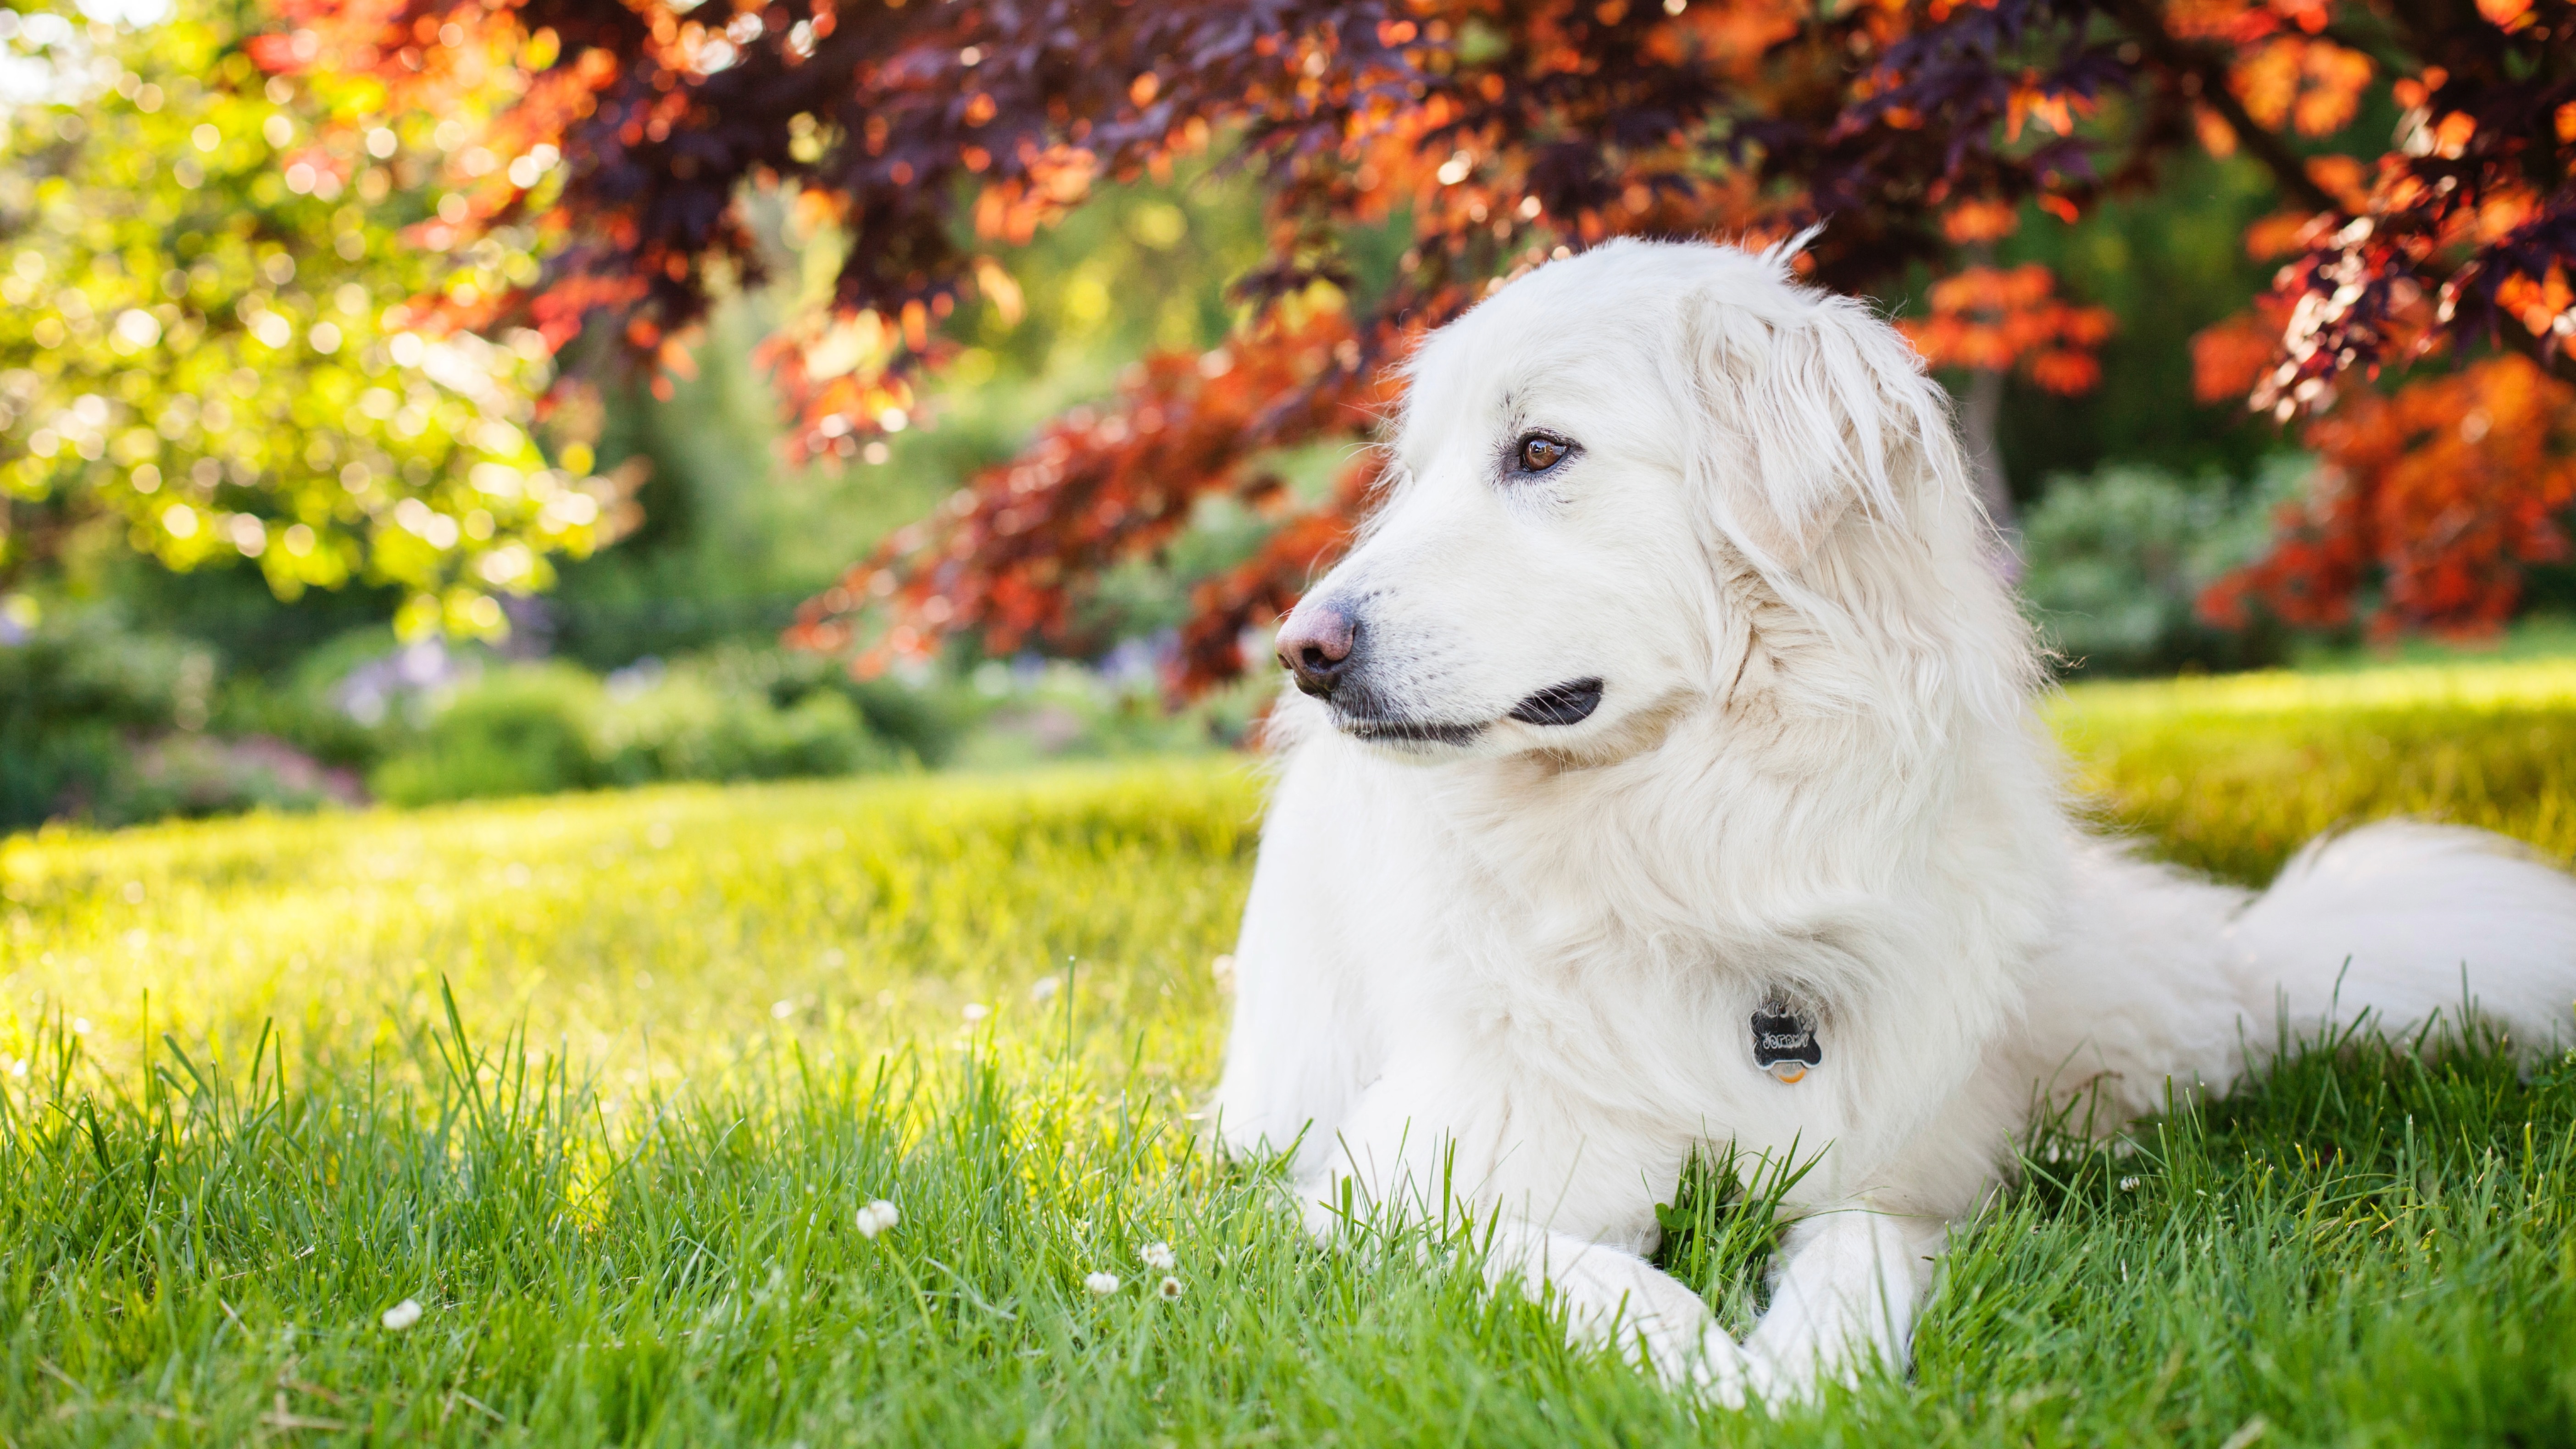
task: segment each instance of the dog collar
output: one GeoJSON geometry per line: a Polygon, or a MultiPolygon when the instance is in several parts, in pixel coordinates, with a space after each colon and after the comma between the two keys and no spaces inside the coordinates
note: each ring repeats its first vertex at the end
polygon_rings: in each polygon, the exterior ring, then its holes
{"type": "Polygon", "coordinates": [[[1751,1015],[1751,1029],[1755,1065],[1785,1084],[1795,1084],[1821,1062],[1821,1045],[1813,1016],[1792,1010],[1777,998],[1766,1002],[1751,1015]]]}

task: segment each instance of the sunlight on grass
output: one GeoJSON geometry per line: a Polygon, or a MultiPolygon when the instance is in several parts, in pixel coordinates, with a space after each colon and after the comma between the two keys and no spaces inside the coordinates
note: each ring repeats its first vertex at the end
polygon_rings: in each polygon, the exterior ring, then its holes
{"type": "Polygon", "coordinates": [[[2563,862],[2576,856],[2576,659],[2533,662],[2394,667],[2366,673],[2314,675],[2277,672],[2201,679],[2078,686],[2054,702],[2049,717],[2078,763],[2074,781],[2108,825],[2145,836],[2164,858],[2250,883],[2268,880],[2290,853],[2318,833],[2396,814],[2490,828],[2528,842],[2563,862]]]}
{"type": "Polygon", "coordinates": [[[1008,1029],[1042,1019],[1050,1037],[1072,1024],[1122,1061],[1137,1049],[1150,1076],[1206,1075],[1220,1024],[1211,961],[1229,946],[1248,876],[1260,794],[1248,764],[1223,761],[989,778],[945,777],[732,788],[684,787],[395,813],[273,818],[12,840],[0,845],[7,967],[0,980],[0,1052],[23,1058],[38,1018],[62,1017],[84,1033],[89,1055],[130,1065],[149,1009],[152,1029],[241,1048],[273,1019],[297,1050],[352,1064],[379,1047],[408,1062],[400,1037],[438,1019],[442,978],[481,1036],[521,1027],[532,1045],[599,1068],[612,1102],[634,1087],[762,1055],[797,1039],[838,1044],[958,1036],[974,1017],[1008,1029]]]}
{"type": "MultiPolygon", "coordinates": [[[[1915,1380],[1879,1379],[1786,1420],[1697,1416],[1603,1355],[1568,1352],[1544,1311],[1477,1291],[1471,1224],[1413,1225],[1371,1252],[1315,1253],[1281,1211],[1268,1167],[1213,1161],[1190,1115],[1215,1077],[1226,1013],[1218,975],[1250,876],[1261,787],[1243,761],[630,793],[0,841],[0,1430],[12,1444],[404,1439],[586,1443],[1665,1443],[1871,1438],[1904,1443],[2222,1442],[2262,1419],[2264,1443],[2565,1442],[2576,1421],[2576,1062],[2525,1073],[2473,1043],[2425,1059],[2364,1044],[2300,1057],[2263,1089],[2152,1125],[2117,1152],[2057,1140],[1953,1253],[1923,1327],[1915,1380]],[[900,1219],[872,1235],[857,1213],[883,1197],[900,1219]]],[[[2313,830],[2401,810],[2495,825],[2564,857],[2575,847],[2576,666],[2552,663],[2079,687],[2050,706],[2102,811],[2168,856],[2257,880],[2313,830]]],[[[1759,1308],[1764,1165],[1716,1162],[1675,1193],[1665,1257],[1738,1325],[1759,1308]]]]}
{"type": "Polygon", "coordinates": [[[2066,698],[2086,715],[2107,718],[2145,718],[2164,715],[2273,714],[2377,708],[2440,707],[2576,707],[2576,657],[2553,657],[2535,661],[2464,662],[2395,665],[2351,672],[2325,673],[2280,670],[2156,680],[2084,683],[2065,690],[2066,698]]]}

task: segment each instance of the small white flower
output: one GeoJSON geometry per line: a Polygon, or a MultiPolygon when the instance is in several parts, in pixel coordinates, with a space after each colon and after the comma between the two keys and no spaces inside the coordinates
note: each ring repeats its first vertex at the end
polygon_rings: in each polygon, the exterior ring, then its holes
{"type": "Polygon", "coordinates": [[[964,1006],[962,1013],[964,1020],[970,1024],[980,1022],[990,1015],[990,1008],[979,1002],[970,1002],[964,1006]]]}
{"type": "Polygon", "coordinates": [[[384,1329],[397,1332],[409,1329],[419,1322],[423,1315],[423,1308],[415,1299],[407,1298],[383,1312],[381,1319],[384,1329]]]}
{"type": "Polygon", "coordinates": [[[1175,1256],[1168,1242],[1158,1241],[1147,1245],[1139,1251],[1139,1258],[1147,1267],[1164,1272],[1170,1272],[1177,1265],[1175,1256]]]}
{"type": "Polygon", "coordinates": [[[1183,1286],[1180,1280],[1173,1276],[1164,1276],[1157,1287],[1158,1296],[1166,1302],[1176,1301],[1182,1296],[1183,1286]]]}
{"type": "Polygon", "coordinates": [[[1121,1281],[1117,1275],[1105,1272],[1094,1272],[1084,1277],[1084,1286],[1095,1295],[1106,1296],[1117,1291],[1121,1281]]]}
{"type": "Polygon", "coordinates": [[[2140,1185],[2141,1178],[2134,1176],[2120,1178],[2119,1186],[2122,1191],[2136,1191],[2140,1185]]]}
{"type": "Polygon", "coordinates": [[[1043,1003],[1053,998],[1061,989],[1062,983],[1060,978],[1050,975],[1039,979],[1031,989],[1032,1001],[1043,1003]]]}
{"type": "Polygon", "coordinates": [[[899,1221],[899,1212],[891,1201],[880,1199],[871,1202],[860,1208],[856,1215],[856,1228],[864,1238],[873,1240],[882,1233],[895,1227],[899,1221]]]}

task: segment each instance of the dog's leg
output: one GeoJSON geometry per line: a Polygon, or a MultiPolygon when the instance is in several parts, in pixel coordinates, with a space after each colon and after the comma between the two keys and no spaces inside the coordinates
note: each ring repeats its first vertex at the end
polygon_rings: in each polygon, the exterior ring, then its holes
{"type": "MultiPolygon", "coordinates": [[[[1391,1071],[1364,1095],[1337,1143],[1339,1163],[1304,1188],[1304,1224],[1320,1241],[1332,1242],[1356,1226],[1351,1213],[1391,1213],[1414,1222],[1455,1221],[1458,1211],[1491,1230],[1481,1235],[1483,1275],[1498,1288],[1510,1287],[1536,1302],[1552,1294],[1566,1310],[1569,1335],[1576,1344],[1611,1347],[1667,1380],[1734,1407],[1768,1388],[1762,1375],[1697,1294],[1632,1251],[1635,1235],[1608,1242],[1623,1218],[1652,1216],[1647,1173],[1606,1170],[1587,1177],[1586,1188],[1624,1179],[1638,1182],[1632,1213],[1621,1206],[1625,1195],[1575,1194],[1560,1186],[1545,1194],[1510,1185],[1486,1144],[1500,1138],[1479,1126],[1463,1144],[1454,1127],[1423,1127],[1434,1118],[1414,1089],[1465,1074],[1444,1064],[1431,1073],[1410,1062],[1391,1071]],[[1573,1232],[1535,1220],[1531,1204],[1547,1212],[1573,1232]]],[[[1535,1158],[1546,1143],[1532,1140],[1537,1113],[1523,1112],[1515,1145],[1535,1158]]],[[[1581,1143],[1564,1151],[1563,1161],[1580,1160],[1581,1143]]],[[[1476,1100],[1503,1103],[1508,1095],[1496,1092],[1476,1100]]]]}
{"type": "Polygon", "coordinates": [[[1852,1384],[1872,1360],[1901,1372],[1907,1363],[1915,1310],[1930,1285],[1933,1262],[1943,1243],[1947,1225],[1939,1219],[1892,1214],[1855,1202],[1821,1210],[1790,1229],[1774,1281],[1771,1304],[1745,1345],[1748,1355],[1765,1369],[1777,1392],[1804,1398],[1826,1377],[1852,1384]]]}
{"type": "Polygon", "coordinates": [[[1768,1392],[1767,1377],[1718,1323],[1697,1293],[1630,1252],[1531,1224],[1507,1219],[1497,1223],[1483,1266],[1490,1282],[1515,1285],[1535,1300],[1550,1289],[1566,1307],[1568,1332],[1576,1343],[1612,1346],[1635,1357],[1671,1384],[1694,1389],[1730,1407],[1741,1407],[1749,1394],[1768,1392]]]}

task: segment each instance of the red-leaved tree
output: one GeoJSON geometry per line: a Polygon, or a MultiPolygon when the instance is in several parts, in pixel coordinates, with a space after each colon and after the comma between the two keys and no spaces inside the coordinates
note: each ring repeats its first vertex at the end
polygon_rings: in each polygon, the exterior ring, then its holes
{"type": "Polygon", "coordinates": [[[2212,598],[2220,611],[2260,598],[2296,618],[2330,618],[2382,578],[2388,619],[2473,626],[2510,607],[2515,564],[2553,554],[2560,484],[2576,209],[2565,176],[2576,117],[2576,7],[2528,0],[1893,0],[1827,9],[1792,0],[733,0],[282,0],[290,17],[259,58],[281,74],[316,65],[378,74],[399,103],[436,105],[469,86],[508,91],[492,134],[448,157],[460,201],[421,242],[460,247],[491,226],[533,226],[550,244],[546,274],[517,293],[450,305],[454,326],[523,318],[559,342],[593,328],[664,360],[721,283],[758,279],[759,257],[739,208],[747,188],[782,187],[849,239],[830,312],[792,325],[771,352],[808,451],[844,451],[941,359],[938,325],[964,296],[1010,289],[999,255],[1112,181],[1221,145],[1260,179],[1271,225],[1269,259],[1240,282],[1254,319],[1217,353],[1152,358],[1119,396],[1048,426],[1023,456],[987,471],[809,606],[795,637],[871,663],[969,631],[996,649],[1066,634],[1104,569],[1162,546],[1211,492],[1272,512],[1277,530],[1255,561],[1201,587],[1176,685],[1199,688],[1242,669],[1238,635],[1286,606],[1367,498],[1368,464],[1355,465],[1325,507],[1301,511],[1257,462],[1276,447],[1363,434],[1391,400],[1384,376],[1411,338],[1547,256],[1625,234],[1770,238],[1829,221],[1801,264],[1823,285],[1866,289],[1920,262],[1944,276],[1915,335],[1937,363],[2073,391],[2089,384],[2105,318],[2060,298],[2046,273],[1990,268],[1991,249],[2028,211],[2071,226],[2108,193],[2149,190],[2186,149],[2249,157],[2282,204],[2246,245],[2284,260],[2274,293],[2198,345],[2200,382],[2278,416],[2328,412],[2310,436],[2335,462],[2271,559],[2212,598]],[[1404,211],[1415,235],[1398,278],[1364,306],[1348,305],[1339,239],[1404,211]],[[2486,408],[2476,468],[2451,468],[2439,420],[2509,378],[2527,403],[2486,408]],[[2524,361],[2449,370],[2498,349],[2524,361]]]}

